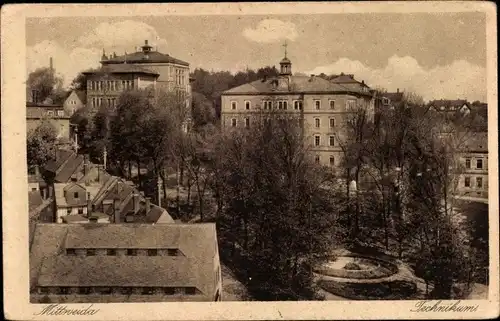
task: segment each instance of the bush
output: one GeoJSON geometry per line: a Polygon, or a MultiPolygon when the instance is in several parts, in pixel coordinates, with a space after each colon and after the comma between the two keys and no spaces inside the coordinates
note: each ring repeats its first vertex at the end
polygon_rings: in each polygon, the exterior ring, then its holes
{"type": "Polygon", "coordinates": [[[362,270],[362,269],[358,264],[351,262],[347,263],[344,267],[344,269],[349,270],[362,270]]]}

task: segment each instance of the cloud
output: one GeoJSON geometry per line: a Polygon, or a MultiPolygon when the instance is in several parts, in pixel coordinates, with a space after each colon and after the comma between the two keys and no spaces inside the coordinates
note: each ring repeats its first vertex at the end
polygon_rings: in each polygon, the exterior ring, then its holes
{"type": "Polygon", "coordinates": [[[91,30],[77,39],[71,48],[65,47],[54,41],[49,41],[45,40],[27,48],[27,74],[40,67],[48,67],[50,58],[53,57],[53,64],[57,73],[63,77],[64,85],[68,86],[78,73],[86,69],[98,67],[103,48],[108,53],[116,52],[118,56],[126,52],[130,53],[136,50],[139,46],[143,44],[145,39],[149,39],[149,44],[153,46],[166,47],[166,40],[161,38],[153,27],[144,23],[130,20],[111,23],[101,23],[91,30]]]}
{"type": "Polygon", "coordinates": [[[370,68],[359,61],[342,58],[331,64],[314,68],[307,74],[337,74],[342,72],[356,75],[356,79],[365,81],[372,87],[383,87],[390,91],[403,90],[412,91],[420,95],[426,100],[445,98],[452,99],[462,98],[471,101],[477,100],[486,101],[486,68],[461,60],[456,60],[447,65],[425,68],[420,65],[417,60],[410,56],[400,57],[395,55],[389,58],[386,66],[379,69],[370,68]]]}
{"type": "Polygon", "coordinates": [[[284,22],[280,20],[274,19],[267,19],[259,22],[259,23],[255,29],[247,28],[243,31],[243,35],[248,39],[255,42],[266,43],[287,39],[293,41],[297,38],[298,34],[296,30],[295,24],[288,22],[284,22]]]}

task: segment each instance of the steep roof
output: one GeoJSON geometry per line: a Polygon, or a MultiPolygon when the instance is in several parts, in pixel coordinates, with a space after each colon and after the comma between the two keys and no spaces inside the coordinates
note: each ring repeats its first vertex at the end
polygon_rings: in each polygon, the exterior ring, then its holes
{"type": "Polygon", "coordinates": [[[137,64],[160,63],[169,63],[181,65],[185,66],[189,66],[189,63],[173,57],[167,54],[164,54],[157,51],[151,51],[146,54],[142,51],[139,51],[134,53],[119,56],[115,57],[110,57],[109,59],[101,61],[102,65],[121,64],[126,63],[137,64]]]}
{"type": "Polygon", "coordinates": [[[159,76],[158,73],[142,67],[136,65],[130,64],[112,64],[108,65],[105,65],[100,68],[96,70],[88,71],[82,73],[88,75],[113,74],[143,74],[155,76],[159,76]]]}
{"type": "Polygon", "coordinates": [[[466,151],[477,152],[481,152],[485,153],[488,152],[488,133],[486,132],[475,132],[469,135],[468,135],[463,145],[463,150],[466,151]]]}
{"type": "Polygon", "coordinates": [[[359,86],[347,86],[344,84],[332,82],[317,76],[302,76],[294,75],[289,77],[281,77],[281,76],[258,80],[227,90],[223,93],[224,95],[239,94],[263,94],[303,92],[304,93],[321,92],[328,93],[337,92],[342,93],[346,92],[367,95],[367,93],[360,90],[359,86]],[[289,79],[289,86],[280,86],[277,84],[281,81],[287,82],[289,79]]]}
{"type": "Polygon", "coordinates": [[[217,253],[216,229],[214,224],[158,224],[154,225],[136,224],[102,224],[98,223],[78,224],[49,224],[37,223],[30,252],[30,270],[31,288],[35,285],[46,286],[183,286],[195,286],[206,295],[212,296],[215,291],[215,270],[214,259],[217,253]],[[65,248],[104,249],[134,248],[139,249],[161,249],[178,248],[184,255],[174,257],[168,256],[66,256],[65,248]]]}
{"type": "Polygon", "coordinates": [[[63,164],[65,164],[74,153],[73,151],[59,149],[55,151],[57,156],[56,159],[50,159],[45,166],[44,169],[55,174],[60,169],[63,164]]]}
{"type": "Polygon", "coordinates": [[[442,100],[433,100],[428,103],[429,109],[430,107],[434,107],[439,111],[447,111],[445,112],[452,111],[452,112],[456,111],[464,105],[466,105],[470,110],[470,104],[465,100],[458,99],[456,100],[446,100],[440,99],[442,100]]]}

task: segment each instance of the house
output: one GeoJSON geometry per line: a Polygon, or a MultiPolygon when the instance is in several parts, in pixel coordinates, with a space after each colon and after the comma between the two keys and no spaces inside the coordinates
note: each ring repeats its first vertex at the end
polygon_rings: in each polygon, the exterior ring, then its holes
{"type": "Polygon", "coordinates": [[[178,90],[190,93],[189,72],[189,63],[173,57],[167,54],[157,51],[149,44],[147,39],[144,44],[135,52],[118,56],[114,53],[108,56],[103,52],[101,63],[104,67],[118,66],[126,64],[148,70],[158,75],[156,81],[159,87],[166,91],[171,91],[178,90]]]}
{"type": "Polygon", "coordinates": [[[458,99],[456,100],[446,100],[440,99],[442,100],[433,100],[428,103],[428,110],[441,113],[447,115],[466,115],[471,112],[471,108],[469,103],[465,100],[458,99]]]}
{"type": "Polygon", "coordinates": [[[340,164],[343,157],[341,142],[345,137],[342,125],[346,118],[356,112],[358,108],[366,110],[370,118],[374,115],[374,98],[368,87],[363,81],[359,82],[351,75],[342,74],[331,79],[326,79],[320,76],[312,75],[308,76],[296,75],[292,74],[292,62],[286,55],[280,62],[280,74],[276,77],[270,77],[248,83],[228,90],[222,93],[221,121],[222,127],[226,130],[242,128],[251,128],[254,122],[269,121],[271,116],[279,113],[279,117],[298,120],[300,126],[310,145],[311,156],[317,164],[329,166],[335,166],[340,164]]]}
{"type": "Polygon", "coordinates": [[[488,132],[475,132],[468,135],[459,152],[459,156],[463,169],[458,184],[458,188],[457,188],[459,196],[463,196],[488,200],[488,132]]]}
{"type": "Polygon", "coordinates": [[[26,110],[26,120],[27,132],[33,130],[39,126],[43,121],[47,121],[54,127],[57,132],[57,137],[61,139],[71,140],[72,138],[70,135],[70,115],[65,112],[63,105],[49,104],[41,104],[27,103],[26,110]]]}
{"type": "Polygon", "coordinates": [[[137,51],[129,54],[117,55],[114,53],[108,56],[104,51],[100,62],[102,66],[97,72],[90,72],[85,74],[91,78],[87,80],[87,107],[94,108],[105,104],[112,107],[116,106],[117,97],[124,91],[130,89],[143,89],[148,88],[171,93],[175,93],[177,97],[182,97],[185,102],[185,112],[186,118],[182,125],[186,132],[189,128],[192,120],[191,113],[191,89],[189,73],[189,63],[160,52],[149,45],[147,39],[144,44],[137,51]]]}
{"type": "Polygon", "coordinates": [[[57,150],[54,159],[48,162],[44,169],[44,177],[49,187],[48,197],[55,195],[56,203],[56,222],[63,223],[88,222],[98,216],[100,222],[123,223],[145,223],[149,224],[160,223],[173,223],[174,221],[166,210],[154,204],[134,187],[133,183],[107,173],[102,165],[93,164],[89,160],[88,155],[79,155],[72,151],[57,150]],[[107,214],[107,218],[101,216],[107,214]]]}
{"type": "Polygon", "coordinates": [[[87,224],[36,224],[30,250],[30,302],[35,303],[48,302],[57,303],[153,302],[180,301],[220,301],[222,297],[222,286],[220,262],[215,224],[103,224],[92,222],[87,224]]]}
{"type": "Polygon", "coordinates": [[[64,109],[68,115],[72,115],[78,110],[82,108],[86,105],[86,92],[81,90],[73,90],[65,100],[63,105],[64,109]]]}
{"type": "Polygon", "coordinates": [[[79,215],[87,215],[88,209],[88,196],[85,187],[77,183],[72,182],[70,183],[58,183],[54,184],[55,195],[56,217],[56,223],[62,223],[65,216],[78,214],[79,215]]]}

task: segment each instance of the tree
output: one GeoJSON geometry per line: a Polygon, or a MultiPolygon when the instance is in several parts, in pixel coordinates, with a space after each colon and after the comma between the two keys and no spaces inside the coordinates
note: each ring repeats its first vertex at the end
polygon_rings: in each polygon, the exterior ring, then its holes
{"type": "Polygon", "coordinates": [[[218,221],[219,230],[222,240],[229,240],[225,249],[232,248],[233,258],[240,251],[242,256],[237,266],[246,278],[251,277],[250,287],[263,300],[281,300],[313,298],[311,267],[322,259],[336,241],[334,224],[337,208],[332,203],[330,190],[324,187],[325,183],[331,179],[329,173],[313,164],[308,154],[302,131],[296,119],[288,120],[269,113],[262,118],[271,120],[266,122],[254,121],[251,130],[228,133],[218,148],[217,162],[219,185],[223,187],[217,193],[223,193],[224,207],[218,221]]]}
{"type": "Polygon", "coordinates": [[[46,99],[50,97],[55,93],[59,96],[62,89],[62,85],[63,79],[55,74],[55,70],[45,67],[38,68],[29,74],[27,81],[27,85],[30,92],[36,91],[36,102],[42,102],[46,99]]]}
{"type": "Polygon", "coordinates": [[[202,128],[208,124],[215,124],[215,112],[214,108],[213,103],[202,94],[193,92],[192,97],[192,112],[193,126],[196,131],[198,128],[202,128]]]}
{"type": "Polygon", "coordinates": [[[98,70],[94,68],[90,68],[82,72],[78,73],[78,74],[72,81],[70,85],[70,89],[73,90],[86,90],[87,86],[87,76],[83,73],[86,72],[91,72],[96,71],[98,70]]]}
{"type": "Polygon", "coordinates": [[[49,159],[53,158],[55,145],[57,138],[57,131],[52,124],[48,120],[44,120],[39,126],[29,132],[27,136],[27,155],[28,167],[31,168],[35,166],[43,167],[49,159]]]}

